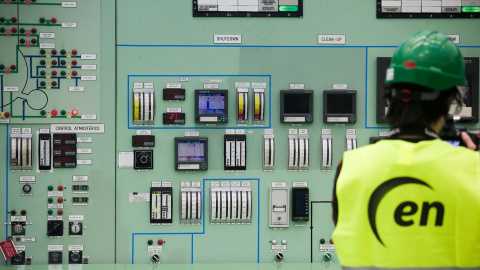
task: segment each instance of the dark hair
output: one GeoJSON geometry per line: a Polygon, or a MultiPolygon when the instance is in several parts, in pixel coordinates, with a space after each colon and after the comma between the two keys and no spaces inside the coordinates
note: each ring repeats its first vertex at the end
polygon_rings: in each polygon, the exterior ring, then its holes
{"type": "Polygon", "coordinates": [[[450,106],[451,100],[455,98],[459,93],[456,87],[451,88],[447,90],[441,91],[437,99],[433,100],[421,101],[410,100],[409,102],[405,102],[401,99],[392,97],[392,89],[408,89],[413,92],[418,91],[434,91],[436,90],[426,88],[412,84],[399,83],[386,86],[385,91],[385,97],[389,103],[388,110],[386,117],[387,121],[391,128],[403,128],[414,125],[428,125],[437,121],[440,117],[448,115],[448,113],[450,106]]]}

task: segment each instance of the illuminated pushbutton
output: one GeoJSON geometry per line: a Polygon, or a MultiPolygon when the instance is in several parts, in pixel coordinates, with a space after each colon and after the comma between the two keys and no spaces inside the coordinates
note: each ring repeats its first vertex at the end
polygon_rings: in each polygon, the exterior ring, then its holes
{"type": "Polygon", "coordinates": [[[19,40],[20,44],[25,44],[25,38],[24,40],[23,38],[19,40]]]}
{"type": "Polygon", "coordinates": [[[16,215],[16,210],[11,210],[10,213],[13,217],[14,216],[16,215]]]}
{"type": "Polygon", "coordinates": [[[48,198],[48,202],[51,203],[53,203],[53,198],[49,197],[51,198],[48,198]]]}
{"type": "Polygon", "coordinates": [[[12,17],[11,20],[12,23],[16,23],[17,22],[17,18],[16,17],[12,17]]]}
{"type": "Polygon", "coordinates": [[[57,213],[58,215],[62,215],[63,213],[63,209],[62,211],[61,209],[57,211],[57,213]]]}
{"type": "Polygon", "coordinates": [[[65,55],[66,54],[66,50],[63,49],[60,51],[61,55],[65,55]]]}
{"type": "Polygon", "coordinates": [[[63,198],[58,198],[57,201],[58,203],[62,203],[63,202],[63,198]]]}
{"type": "Polygon", "coordinates": [[[152,245],[153,243],[153,239],[152,241],[151,239],[147,241],[147,243],[148,245],[152,245]]]}
{"type": "Polygon", "coordinates": [[[73,72],[72,70],[72,75],[75,76],[77,76],[78,72],[74,70],[73,72]]]}
{"type": "Polygon", "coordinates": [[[73,60],[72,63],[73,66],[76,66],[77,65],[77,61],[75,60],[73,60]]]}
{"type": "Polygon", "coordinates": [[[320,238],[320,244],[325,244],[326,240],[322,238],[321,240],[320,238]]]}
{"type": "Polygon", "coordinates": [[[2,64],[0,64],[0,70],[4,70],[5,66],[2,64]]]}
{"type": "Polygon", "coordinates": [[[72,52],[70,52],[74,55],[77,55],[78,51],[77,53],[77,50],[72,50],[72,52]]]}
{"type": "Polygon", "coordinates": [[[51,113],[54,117],[55,116],[57,115],[57,110],[52,110],[51,113]]]}
{"type": "Polygon", "coordinates": [[[53,214],[53,210],[51,209],[48,210],[48,215],[52,215],[53,214]]]}
{"type": "Polygon", "coordinates": [[[31,31],[32,34],[36,34],[37,33],[37,29],[36,28],[32,28],[31,31]]]}
{"type": "Polygon", "coordinates": [[[40,52],[41,55],[45,55],[46,52],[45,49],[41,49],[40,52]]]}
{"type": "Polygon", "coordinates": [[[52,76],[56,76],[57,75],[57,71],[54,70],[51,72],[52,76]]]}
{"type": "Polygon", "coordinates": [[[16,70],[16,66],[15,65],[11,65],[10,68],[12,70],[16,70]]]}
{"type": "Polygon", "coordinates": [[[57,19],[55,18],[51,18],[51,23],[53,23],[53,24],[57,22],[57,19]]]}
{"type": "Polygon", "coordinates": [[[65,60],[61,60],[60,64],[62,65],[60,66],[65,66],[66,65],[66,61],[65,60]]]}
{"type": "Polygon", "coordinates": [[[25,29],[24,28],[20,28],[20,33],[23,34],[25,33],[25,29]]]}
{"type": "Polygon", "coordinates": [[[40,65],[45,66],[46,65],[46,61],[45,60],[41,60],[40,63],[40,65]]]}
{"type": "Polygon", "coordinates": [[[37,40],[36,39],[32,39],[31,42],[32,44],[36,44],[37,42],[37,40]]]}
{"type": "Polygon", "coordinates": [[[43,24],[44,23],[46,22],[45,18],[41,17],[39,20],[39,22],[43,24]]]}
{"type": "MultiPolygon", "coordinates": [[[[62,191],[63,190],[63,186],[59,186],[56,188],[60,191],[62,191]]],[[[55,112],[56,112],[56,111],[55,110],[55,112]]]]}
{"type": "Polygon", "coordinates": [[[158,240],[158,245],[163,245],[164,241],[161,239],[158,240]]]}
{"type": "Polygon", "coordinates": [[[46,86],[46,82],[45,81],[41,81],[40,84],[41,87],[45,87],[46,86]]]}
{"type": "Polygon", "coordinates": [[[73,110],[72,113],[73,117],[74,116],[78,115],[78,111],[77,110],[73,110]]]}
{"type": "Polygon", "coordinates": [[[62,70],[61,73],[62,76],[66,76],[66,72],[62,70]]]}
{"type": "Polygon", "coordinates": [[[53,191],[53,186],[49,185],[51,186],[48,186],[48,190],[51,191],[53,191]]]}
{"type": "MultiPolygon", "coordinates": [[[[58,62],[56,61],[58,60],[52,60],[52,65],[55,66],[56,66],[58,62]]],[[[53,52],[52,51],[52,53],[53,53],[53,52]]]]}
{"type": "Polygon", "coordinates": [[[9,118],[10,114],[9,112],[5,112],[4,115],[5,118],[9,118]]]}
{"type": "Polygon", "coordinates": [[[17,27],[16,29],[15,27],[11,29],[12,34],[13,33],[17,33],[17,27]]]}
{"type": "Polygon", "coordinates": [[[64,110],[62,110],[61,113],[61,115],[66,115],[66,111],[64,110]]]}
{"type": "Polygon", "coordinates": [[[57,82],[56,81],[52,81],[51,85],[54,87],[56,87],[57,86],[57,82]]]}
{"type": "Polygon", "coordinates": [[[51,51],[52,55],[56,55],[57,53],[58,52],[54,49],[51,51]]]}
{"type": "MultiPolygon", "coordinates": [[[[40,114],[44,116],[45,114],[46,116],[46,111],[45,110],[41,110],[40,114]]],[[[53,190],[53,187],[52,188],[53,190]]]]}

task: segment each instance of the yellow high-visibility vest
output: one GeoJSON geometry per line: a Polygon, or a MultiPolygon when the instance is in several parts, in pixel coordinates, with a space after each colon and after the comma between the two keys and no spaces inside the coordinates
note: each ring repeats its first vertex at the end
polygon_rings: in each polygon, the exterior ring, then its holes
{"type": "Polygon", "coordinates": [[[480,154],[462,147],[455,148],[439,139],[414,143],[398,140],[385,140],[344,154],[342,169],[338,179],[336,191],[339,213],[337,225],[333,237],[337,254],[344,269],[361,269],[367,267],[390,268],[419,268],[460,267],[480,269],[480,154]]]}

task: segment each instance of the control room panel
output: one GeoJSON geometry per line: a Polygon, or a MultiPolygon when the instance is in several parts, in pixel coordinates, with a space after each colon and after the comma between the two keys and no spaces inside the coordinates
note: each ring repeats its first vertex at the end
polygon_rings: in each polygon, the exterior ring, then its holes
{"type": "Polygon", "coordinates": [[[331,203],[335,173],[343,154],[384,138],[389,129],[385,119],[388,105],[383,96],[386,69],[397,45],[414,30],[435,29],[450,35],[464,55],[469,85],[463,89],[462,125],[470,130],[478,130],[480,40],[476,32],[480,7],[479,1],[453,1],[459,6],[447,7],[435,1],[420,1],[420,7],[405,6],[404,1],[375,1],[358,5],[356,0],[331,1],[277,0],[208,0],[120,1],[0,0],[0,180],[0,212],[3,218],[0,242],[11,240],[16,253],[7,259],[0,258],[0,265],[116,264],[285,263],[339,263],[332,237],[333,228],[331,203]]]}

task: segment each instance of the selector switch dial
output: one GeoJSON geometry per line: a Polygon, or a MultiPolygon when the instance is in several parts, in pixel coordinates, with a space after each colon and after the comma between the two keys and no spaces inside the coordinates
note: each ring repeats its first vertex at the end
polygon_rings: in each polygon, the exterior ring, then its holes
{"type": "Polygon", "coordinates": [[[282,252],[277,252],[275,255],[275,259],[278,261],[283,261],[284,256],[282,252]]]}
{"type": "Polygon", "coordinates": [[[160,258],[158,254],[153,254],[151,257],[152,262],[159,262],[160,260],[160,258]]]}
{"type": "Polygon", "coordinates": [[[69,222],[69,235],[82,235],[82,230],[83,226],[82,222],[69,222]]]}
{"type": "Polygon", "coordinates": [[[32,189],[30,185],[26,184],[23,186],[23,190],[26,194],[27,193],[31,192],[32,189]]]}

